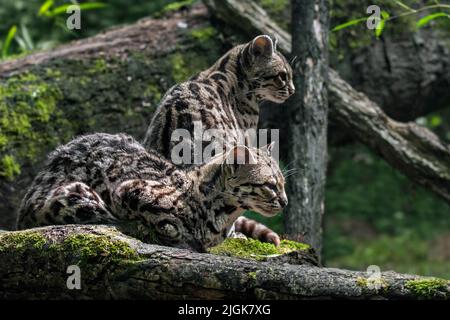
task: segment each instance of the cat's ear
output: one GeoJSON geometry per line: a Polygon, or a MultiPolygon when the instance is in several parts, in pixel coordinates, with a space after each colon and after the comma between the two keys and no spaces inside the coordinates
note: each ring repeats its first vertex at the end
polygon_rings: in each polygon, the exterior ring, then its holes
{"type": "Polygon", "coordinates": [[[261,35],[259,36],[258,36],[254,39],[253,40],[251,44],[251,51],[254,56],[258,58],[258,57],[269,58],[273,55],[274,51],[274,45],[272,39],[267,35],[261,35]]]}

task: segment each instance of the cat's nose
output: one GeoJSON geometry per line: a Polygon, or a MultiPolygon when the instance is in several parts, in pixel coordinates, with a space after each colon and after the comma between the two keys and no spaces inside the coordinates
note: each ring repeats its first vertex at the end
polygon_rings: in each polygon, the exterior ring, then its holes
{"type": "Polygon", "coordinates": [[[295,92],[295,88],[292,84],[290,85],[289,85],[288,89],[289,95],[293,95],[295,92]]]}
{"type": "Polygon", "coordinates": [[[285,193],[284,193],[280,195],[279,200],[278,200],[281,206],[283,207],[287,206],[288,202],[288,201],[287,197],[285,193]]]}

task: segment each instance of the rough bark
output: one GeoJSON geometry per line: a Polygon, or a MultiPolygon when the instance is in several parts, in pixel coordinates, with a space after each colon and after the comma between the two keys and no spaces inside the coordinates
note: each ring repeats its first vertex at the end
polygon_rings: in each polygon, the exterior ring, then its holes
{"type": "Polygon", "coordinates": [[[285,211],[283,220],[285,232],[292,236],[304,235],[305,241],[313,246],[320,255],[322,235],[322,218],[324,211],[324,201],[327,159],[327,121],[328,105],[326,82],[328,71],[328,6],[325,0],[307,1],[295,1],[291,1],[292,13],[291,25],[292,33],[292,55],[297,57],[294,69],[294,80],[296,88],[296,93],[290,100],[287,110],[281,114],[287,121],[287,129],[289,140],[284,142],[290,145],[287,163],[294,168],[298,169],[298,173],[289,177],[287,183],[287,190],[290,204],[285,211]]]}
{"type": "Polygon", "coordinates": [[[387,115],[398,121],[411,121],[437,110],[449,107],[450,93],[450,48],[448,40],[448,34],[435,28],[422,28],[416,31],[401,34],[397,28],[392,28],[384,34],[382,40],[372,42],[369,46],[359,50],[350,57],[350,73],[344,77],[357,90],[365,93],[369,98],[380,106],[387,115]]]}
{"type": "MultiPolygon", "coordinates": [[[[353,133],[357,138],[383,157],[386,162],[416,183],[428,189],[450,204],[450,147],[429,130],[414,123],[400,123],[388,117],[379,106],[365,95],[355,90],[334,71],[330,68],[328,84],[329,110],[330,120],[340,124],[340,126],[353,133]]],[[[267,33],[277,37],[279,49],[287,53],[291,53],[291,36],[276,25],[261,8],[252,2],[241,2],[234,0],[204,0],[217,19],[228,21],[241,31],[246,32],[251,36],[255,34],[267,33]]],[[[280,124],[280,128],[285,126],[280,124]]]]}
{"type": "Polygon", "coordinates": [[[67,225],[41,228],[0,234],[0,298],[5,299],[227,299],[231,298],[282,299],[412,299],[423,298],[444,299],[450,297],[450,289],[447,280],[429,279],[411,275],[399,274],[391,271],[382,273],[378,280],[372,281],[365,272],[353,271],[269,262],[260,262],[230,257],[196,253],[185,250],[146,244],[124,235],[112,227],[100,226],[67,225]],[[78,265],[81,272],[81,289],[67,289],[67,279],[71,275],[66,272],[69,265],[78,265]]]}

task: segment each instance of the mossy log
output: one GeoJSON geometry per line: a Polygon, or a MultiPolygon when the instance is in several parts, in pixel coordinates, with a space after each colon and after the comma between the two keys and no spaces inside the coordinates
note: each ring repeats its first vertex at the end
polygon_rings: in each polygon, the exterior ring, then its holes
{"type": "MultiPolygon", "coordinates": [[[[389,164],[414,182],[436,194],[450,204],[450,147],[430,130],[413,122],[403,123],[393,120],[374,102],[369,99],[365,94],[357,91],[339,76],[340,75],[330,67],[328,77],[329,116],[331,122],[337,123],[382,157],[389,164]]],[[[291,35],[280,28],[266,13],[262,8],[252,1],[224,0],[204,0],[213,15],[220,21],[249,36],[263,33],[275,36],[278,40],[278,48],[288,54],[291,52],[291,35]]],[[[289,114],[282,110],[278,119],[290,119],[295,118],[296,114],[289,114]]],[[[280,122],[277,127],[284,128],[284,122],[280,122]]]]}
{"type": "Polygon", "coordinates": [[[450,288],[447,280],[400,274],[393,272],[384,272],[376,279],[363,272],[318,267],[310,265],[291,265],[282,259],[262,261],[210,254],[202,254],[185,250],[142,243],[119,232],[113,226],[64,225],[11,232],[0,233],[0,298],[5,299],[226,299],[230,298],[285,299],[331,299],[335,298],[350,299],[445,299],[450,297],[450,288]],[[74,265],[80,268],[80,289],[68,289],[67,283],[73,272],[67,273],[68,267],[74,265]]]}

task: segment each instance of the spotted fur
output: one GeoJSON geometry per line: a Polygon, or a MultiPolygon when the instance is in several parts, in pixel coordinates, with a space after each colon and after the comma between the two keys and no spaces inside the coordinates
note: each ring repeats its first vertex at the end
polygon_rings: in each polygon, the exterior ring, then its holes
{"type": "Polygon", "coordinates": [[[109,224],[120,225],[135,222],[141,229],[154,230],[154,241],[161,244],[204,251],[210,246],[220,243],[229,233],[234,221],[247,209],[257,211],[265,215],[270,216],[281,210],[287,202],[284,186],[284,178],[277,164],[269,154],[269,149],[253,149],[241,146],[215,157],[208,163],[188,169],[180,169],[154,151],[147,151],[131,137],[124,134],[111,135],[98,133],[79,137],[50,154],[44,169],[38,174],[24,198],[19,213],[17,225],[18,229],[57,224],[109,224]],[[257,164],[239,164],[231,160],[242,154],[255,159],[257,164]]]}
{"type": "MultiPolygon", "coordinates": [[[[278,103],[282,103],[293,94],[295,90],[292,80],[292,69],[286,59],[276,48],[270,37],[266,35],[262,35],[245,44],[239,45],[233,48],[222,57],[210,68],[194,76],[187,81],[173,86],[164,96],[154,115],[144,140],[144,145],[147,150],[154,149],[170,160],[171,152],[178,141],[171,141],[172,133],[177,129],[186,129],[192,136],[194,129],[193,125],[194,121],[201,121],[204,130],[215,129],[223,132],[223,141],[217,141],[222,145],[239,144],[239,133],[249,129],[256,129],[259,117],[259,105],[266,100],[278,103]]],[[[254,236],[253,231],[258,224],[248,220],[240,230],[247,236],[254,236]]],[[[190,149],[195,150],[191,140],[190,149]]],[[[195,158],[191,153],[191,159],[195,158]]],[[[270,242],[278,243],[278,240],[270,242]]]]}

